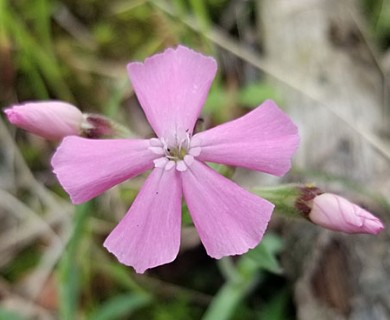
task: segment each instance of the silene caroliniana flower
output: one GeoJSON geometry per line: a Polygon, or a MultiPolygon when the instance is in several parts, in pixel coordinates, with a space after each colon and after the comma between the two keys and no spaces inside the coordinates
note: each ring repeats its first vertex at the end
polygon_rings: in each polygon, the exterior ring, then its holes
{"type": "Polygon", "coordinates": [[[299,141],[296,125],[271,101],[267,101],[243,117],[193,135],[193,129],[217,69],[216,60],[179,45],[176,49],[170,49],[146,59],[144,63],[135,62],[128,65],[128,73],[139,101],[157,137],[149,139],[92,140],[74,136],[65,137],[52,159],[53,168],[60,182],[75,204],[85,202],[117,184],[152,169],[129,211],[104,242],[104,246],[122,263],[133,267],[137,272],[142,273],[147,269],[173,261],[178,254],[180,242],[182,197],[184,196],[197,231],[208,254],[217,259],[224,256],[242,254],[259,243],[270,219],[274,205],[267,201],[245,190],[209,167],[206,162],[213,162],[252,169],[280,176],[289,171],[291,158],[297,147],[299,141]]]}

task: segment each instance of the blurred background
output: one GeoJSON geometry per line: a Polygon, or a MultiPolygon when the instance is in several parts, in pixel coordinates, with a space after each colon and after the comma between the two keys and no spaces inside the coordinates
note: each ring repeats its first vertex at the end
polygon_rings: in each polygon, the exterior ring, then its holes
{"type": "MultiPolygon", "coordinates": [[[[0,0],[0,105],[2,109],[18,102],[54,99],[70,102],[85,112],[104,114],[129,127],[136,136],[146,137],[151,133],[126,75],[126,64],[130,61],[141,60],[168,47],[182,44],[217,58],[219,70],[202,113],[200,126],[204,129],[240,116],[269,98],[274,99],[293,119],[298,126],[302,141],[291,171],[282,181],[266,175],[229,168],[234,180],[249,189],[289,182],[314,183],[325,190],[341,194],[379,216],[388,227],[390,219],[390,106],[389,101],[390,49],[390,0],[111,0],[0,0]]],[[[50,170],[50,158],[57,145],[11,126],[2,113],[0,123],[0,319],[99,319],[184,319],[259,319],[274,320],[297,319],[390,319],[390,239],[388,229],[377,236],[341,234],[324,230],[307,222],[274,216],[263,243],[250,253],[234,259],[213,260],[207,256],[189,220],[184,219],[181,253],[173,263],[153,269],[141,275],[120,264],[102,246],[104,239],[127,210],[143,182],[144,176],[128,181],[84,205],[72,206],[50,170]]]]}

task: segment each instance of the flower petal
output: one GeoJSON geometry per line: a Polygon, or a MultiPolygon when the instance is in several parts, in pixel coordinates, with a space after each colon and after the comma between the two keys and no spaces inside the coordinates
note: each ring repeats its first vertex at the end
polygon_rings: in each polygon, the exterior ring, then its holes
{"type": "Polygon", "coordinates": [[[78,204],[87,201],[124,180],[131,178],[153,167],[153,160],[159,157],[148,149],[149,145],[149,140],[132,140],[128,139],[104,140],[94,140],[82,138],[74,136],[70,136],[65,138],[57,150],[52,159],[52,165],[60,183],[70,196],[73,203],[78,204]]]}
{"type": "Polygon", "coordinates": [[[233,255],[245,253],[249,249],[254,248],[260,241],[266,229],[272,213],[274,205],[263,199],[248,192],[233,182],[227,179],[199,161],[195,160],[190,167],[182,173],[183,190],[185,198],[195,226],[206,249],[208,255],[217,259],[227,255],[233,255]]]}
{"type": "Polygon", "coordinates": [[[104,246],[117,257],[120,262],[126,265],[133,266],[137,273],[142,273],[147,269],[171,262],[175,259],[178,253],[180,244],[181,220],[181,198],[182,192],[181,181],[176,170],[171,170],[167,171],[159,168],[155,168],[146,181],[128,212],[104,242],[104,246]]]}
{"type": "Polygon", "coordinates": [[[192,139],[192,144],[200,145],[201,149],[201,153],[198,157],[199,160],[219,163],[229,165],[238,166],[269,173],[280,176],[286,173],[291,168],[291,157],[296,150],[298,145],[299,139],[297,128],[289,118],[276,105],[273,101],[268,100],[254,110],[242,117],[197,134],[192,139]]]}
{"type": "Polygon", "coordinates": [[[158,54],[146,59],[144,63],[137,62],[128,64],[128,70],[129,76],[137,96],[149,122],[155,132],[159,137],[163,137],[179,130],[185,132],[192,133],[195,124],[208,93],[209,88],[216,72],[217,67],[216,62],[213,58],[205,56],[183,46],[179,46],[175,49],[168,49],[162,53],[158,54]]]}

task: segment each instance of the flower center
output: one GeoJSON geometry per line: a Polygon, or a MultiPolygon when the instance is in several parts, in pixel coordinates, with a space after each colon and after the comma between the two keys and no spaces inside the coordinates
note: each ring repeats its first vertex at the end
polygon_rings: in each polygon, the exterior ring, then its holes
{"type": "Polygon", "coordinates": [[[199,155],[201,151],[201,147],[192,142],[189,133],[183,134],[176,134],[168,139],[162,138],[154,138],[150,139],[150,145],[149,150],[161,156],[161,157],[154,160],[155,167],[162,168],[166,170],[171,170],[174,166],[179,171],[185,171],[193,162],[195,157],[199,155]]]}

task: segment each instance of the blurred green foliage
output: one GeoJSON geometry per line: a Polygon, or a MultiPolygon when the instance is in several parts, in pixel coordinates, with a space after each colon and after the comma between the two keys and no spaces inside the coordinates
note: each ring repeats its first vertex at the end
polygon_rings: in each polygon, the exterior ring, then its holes
{"type": "Polygon", "coordinates": [[[368,17],[370,27],[374,36],[377,40],[378,45],[385,49],[389,47],[390,43],[390,0],[362,0],[363,8],[368,17]]]}
{"type": "Polygon", "coordinates": [[[15,312],[9,311],[4,308],[1,308],[0,306],[0,320],[24,320],[26,319],[22,317],[15,312]]]}

